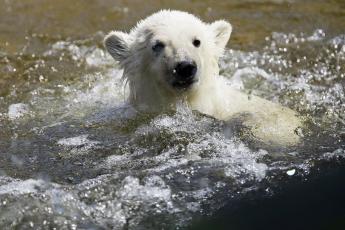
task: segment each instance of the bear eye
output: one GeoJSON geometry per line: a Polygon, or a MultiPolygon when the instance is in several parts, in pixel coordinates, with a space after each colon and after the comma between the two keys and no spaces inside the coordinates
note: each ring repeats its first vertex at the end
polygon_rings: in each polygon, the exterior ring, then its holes
{"type": "Polygon", "coordinates": [[[194,39],[193,41],[193,45],[196,47],[199,47],[201,43],[202,42],[198,39],[194,39]]]}
{"type": "Polygon", "coordinates": [[[159,52],[165,48],[165,44],[163,42],[159,41],[157,41],[155,45],[152,46],[152,49],[153,51],[158,53],[159,52]]]}

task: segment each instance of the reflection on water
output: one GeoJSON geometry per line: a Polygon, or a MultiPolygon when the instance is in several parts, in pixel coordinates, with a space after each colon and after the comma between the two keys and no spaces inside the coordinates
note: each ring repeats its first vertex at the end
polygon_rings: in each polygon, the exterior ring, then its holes
{"type": "Polygon", "coordinates": [[[309,172],[320,168],[321,174],[323,162],[343,166],[345,128],[344,107],[345,47],[344,23],[345,10],[343,1],[277,1],[235,1],[221,2],[205,1],[199,2],[177,1],[173,3],[154,1],[144,5],[137,1],[93,1],[87,4],[83,1],[3,1],[0,5],[0,222],[0,228],[34,228],[103,229],[107,228],[152,229],[173,228],[186,226],[203,215],[210,215],[223,206],[242,199],[250,193],[270,195],[292,178],[308,179],[309,172]],[[121,71],[103,49],[102,40],[105,33],[114,28],[122,29],[129,28],[140,18],[158,9],[166,8],[187,9],[209,21],[218,18],[225,18],[232,22],[235,29],[229,49],[220,62],[222,75],[234,86],[293,108],[309,118],[309,127],[302,144],[293,149],[271,149],[248,144],[228,131],[228,124],[189,110],[182,103],[176,113],[141,115],[124,103],[128,91],[121,82],[121,71]]]}
{"type": "MultiPolygon", "coordinates": [[[[24,2],[19,0],[1,0],[0,9],[0,48],[13,52],[17,51],[25,46],[27,39],[33,34],[45,35],[45,40],[56,39],[82,39],[100,31],[107,32],[115,28],[127,30],[133,26],[137,21],[160,9],[168,8],[188,11],[201,17],[208,22],[221,18],[229,20],[233,25],[234,29],[231,41],[232,47],[240,47],[244,49],[251,47],[259,47],[263,44],[264,38],[275,31],[289,33],[295,33],[304,32],[308,34],[319,28],[324,28],[329,35],[341,34],[345,25],[345,3],[341,0],[307,0],[303,1],[293,0],[257,0],[205,1],[186,1],[182,0],[166,1],[149,0],[144,3],[138,0],[115,1],[109,0],[99,0],[87,2],[80,0],[71,1],[65,0],[28,0],[24,2]]],[[[42,46],[38,44],[31,49],[36,52],[42,46]]]]}

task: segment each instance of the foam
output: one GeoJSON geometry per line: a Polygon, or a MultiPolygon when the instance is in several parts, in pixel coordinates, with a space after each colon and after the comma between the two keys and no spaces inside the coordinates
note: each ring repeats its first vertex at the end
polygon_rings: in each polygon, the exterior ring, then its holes
{"type": "Polygon", "coordinates": [[[11,104],[8,109],[8,115],[9,119],[14,120],[22,117],[30,112],[29,107],[27,104],[22,103],[18,103],[16,104],[11,104]]]}
{"type": "Polygon", "coordinates": [[[95,141],[90,141],[88,138],[89,135],[87,134],[78,136],[74,137],[66,138],[59,139],[57,143],[60,145],[67,146],[85,146],[85,145],[89,146],[93,146],[97,144],[99,144],[99,142],[95,141]]]}
{"type": "Polygon", "coordinates": [[[0,185],[0,195],[9,194],[19,196],[17,195],[21,195],[31,193],[35,193],[38,191],[37,189],[42,186],[44,186],[45,182],[41,180],[29,179],[28,180],[22,181],[13,181],[3,185],[0,185]]]}

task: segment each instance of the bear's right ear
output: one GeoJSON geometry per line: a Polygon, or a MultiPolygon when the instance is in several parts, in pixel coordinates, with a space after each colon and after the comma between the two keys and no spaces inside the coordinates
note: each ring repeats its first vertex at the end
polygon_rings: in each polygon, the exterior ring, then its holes
{"type": "Polygon", "coordinates": [[[113,58],[117,61],[121,62],[127,58],[129,56],[130,52],[130,35],[126,33],[118,31],[112,31],[106,36],[104,40],[104,44],[107,50],[113,58]]]}

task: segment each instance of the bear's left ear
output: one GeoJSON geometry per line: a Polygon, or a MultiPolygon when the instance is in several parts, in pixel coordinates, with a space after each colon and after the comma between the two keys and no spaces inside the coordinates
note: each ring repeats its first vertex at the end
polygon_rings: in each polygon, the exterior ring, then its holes
{"type": "Polygon", "coordinates": [[[232,31],[232,27],[231,24],[223,20],[219,20],[214,22],[209,25],[212,32],[214,36],[215,42],[218,48],[223,49],[224,49],[230,37],[232,31]]]}
{"type": "Polygon", "coordinates": [[[126,33],[119,31],[112,31],[106,36],[104,40],[104,44],[107,50],[115,60],[121,62],[125,60],[130,54],[130,35],[126,33]]]}

